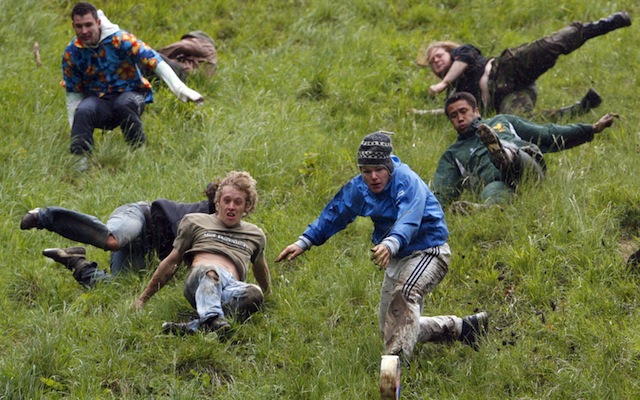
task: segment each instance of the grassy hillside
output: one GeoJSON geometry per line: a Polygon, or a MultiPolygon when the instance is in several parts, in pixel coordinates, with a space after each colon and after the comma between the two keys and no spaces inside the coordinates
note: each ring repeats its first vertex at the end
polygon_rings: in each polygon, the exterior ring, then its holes
{"type": "MultiPolygon", "coordinates": [[[[409,108],[440,108],[443,98],[431,99],[426,92],[434,77],[412,64],[423,42],[441,38],[474,43],[489,55],[555,31],[574,20],[594,20],[624,8],[636,19],[633,26],[596,39],[559,61],[539,82],[539,109],[571,104],[594,86],[605,100],[602,106],[579,121],[592,122],[608,111],[622,115],[616,125],[585,146],[547,156],[548,178],[541,186],[525,189],[509,205],[464,216],[447,213],[453,257],[450,273],[427,300],[424,313],[465,315],[481,309],[491,312],[491,331],[479,353],[459,344],[417,346],[411,369],[403,372],[404,399],[567,399],[635,399],[640,388],[639,275],[624,264],[632,249],[640,248],[640,144],[638,100],[640,6],[635,0],[499,1],[266,0],[112,1],[97,4],[111,20],[157,48],[172,42],[190,30],[202,29],[216,39],[220,66],[212,79],[190,76],[188,84],[207,98],[204,107],[181,103],[166,88],[158,84],[155,103],[147,107],[143,118],[149,141],[143,149],[131,151],[119,131],[96,133],[96,147],[89,172],[78,174],[73,169],[63,89],[59,88],[61,52],[73,35],[68,15],[73,2],[58,0],[0,1],[0,242],[4,244],[0,278],[0,306],[4,316],[0,331],[0,399],[74,398],[364,399],[378,398],[378,369],[382,345],[377,329],[377,303],[382,274],[368,259],[371,222],[361,219],[322,246],[289,263],[273,263],[280,250],[295,239],[345,181],[357,172],[354,155],[362,136],[377,129],[394,130],[395,153],[429,181],[441,153],[456,135],[443,117],[408,115],[409,108]],[[274,292],[263,311],[237,329],[233,339],[221,344],[213,334],[181,338],[159,334],[162,321],[185,319],[193,312],[182,295],[183,271],[139,313],[130,308],[156,266],[139,275],[131,274],[90,290],[82,289],[67,270],[40,255],[43,248],[76,244],[45,231],[20,231],[19,220],[29,208],[56,204],[106,218],[118,204],[161,197],[182,201],[198,201],[207,182],[233,169],[249,171],[258,181],[261,199],[257,212],[248,218],[266,231],[274,292]],[[31,51],[37,41],[43,64],[37,68],[31,51]]],[[[87,256],[108,267],[108,252],[89,247],[87,256]]]]}

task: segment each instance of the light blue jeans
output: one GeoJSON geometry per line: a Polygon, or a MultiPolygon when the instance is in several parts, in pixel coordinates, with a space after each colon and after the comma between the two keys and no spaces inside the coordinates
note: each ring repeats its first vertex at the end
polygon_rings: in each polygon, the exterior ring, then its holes
{"type": "Polygon", "coordinates": [[[264,300],[262,290],[256,285],[237,280],[231,273],[221,266],[217,265],[198,265],[191,267],[184,288],[184,296],[197,311],[200,319],[189,322],[193,328],[197,328],[201,323],[211,318],[222,317],[227,313],[243,319],[248,318],[253,312],[257,311],[264,300]]]}
{"type": "Polygon", "coordinates": [[[127,204],[116,208],[109,217],[106,224],[102,222],[96,217],[60,207],[49,207],[40,209],[37,229],[44,229],[54,232],[68,239],[95,246],[105,250],[107,237],[111,234],[119,241],[120,249],[111,253],[110,268],[111,275],[116,275],[125,269],[139,270],[146,265],[146,254],[150,250],[146,238],[148,228],[145,216],[145,211],[149,207],[148,203],[140,202],[127,204]]]}

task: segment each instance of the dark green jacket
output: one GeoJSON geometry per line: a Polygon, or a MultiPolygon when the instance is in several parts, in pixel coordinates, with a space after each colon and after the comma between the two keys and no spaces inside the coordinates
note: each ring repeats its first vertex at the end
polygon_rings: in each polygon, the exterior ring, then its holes
{"type": "MultiPolygon", "coordinates": [[[[501,172],[492,164],[489,152],[473,131],[469,134],[460,134],[457,140],[444,152],[439,161],[432,183],[432,190],[442,204],[447,204],[457,199],[464,189],[479,191],[489,183],[502,180],[501,172]]],[[[581,124],[560,125],[554,124],[538,125],[522,118],[513,115],[499,114],[492,118],[482,121],[494,129],[502,140],[514,143],[520,148],[531,144],[540,144],[542,152],[557,151],[593,140],[593,125],[581,124]]]]}

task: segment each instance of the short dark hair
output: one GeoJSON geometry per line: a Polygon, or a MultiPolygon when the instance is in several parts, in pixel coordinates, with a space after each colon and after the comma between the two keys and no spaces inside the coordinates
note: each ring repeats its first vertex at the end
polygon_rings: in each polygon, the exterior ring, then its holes
{"type": "Polygon", "coordinates": [[[96,7],[92,4],[87,2],[78,2],[73,7],[70,15],[72,20],[76,14],[78,16],[83,16],[87,14],[91,13],[93,17],[97,20],[98,19],[98,15],[96,7]]]}
{"type": "Polygon", "coordinates": [[[471,93],[465,92],[456,92],[451,95],[445,100],[444,109],[445,113],[448,118],[448,106],[458,101],[462,100],[467,102],[474,110],[478,108],[476,99],[471,93]]]}
{"type": "Polygon", "coordinates": [[[206,187],[204,193],[206,196],[208,201],[209,209],[211,214],[215,213],[216,209],[215,208],[215,199],[216,193],[218,189],[219,183],[220,180],[217,181],[209,182],[206,187]]]}

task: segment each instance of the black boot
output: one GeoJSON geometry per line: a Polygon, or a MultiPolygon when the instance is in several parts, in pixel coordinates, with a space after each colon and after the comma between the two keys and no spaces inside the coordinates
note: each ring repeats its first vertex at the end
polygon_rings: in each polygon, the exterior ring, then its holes
{"type": "Polygon", "coordinates": [[[86,259],[86,251],[84,247],[71,247],[69,248],[48,248],[43,250],[43,255],[63,265],[72,271],[79,270],[89,263],[86,259]]]}
{"type": "Polygon", "coordinates": [[[549,119],[555,121],[565,117],[575,117],[583,114],[597,107],[602,103],[602,99],[598,93],[592,88],[590,88],[586,95],[579,101],[569,106],[563,107],[559,109],[546,110],[542,113],[549,119]]]}
{"type": "Polygon", "coordinates": [[[582,25],[583,36],[585,40],[598,36],[603,35],[614,30],[621,28],[626,27],[631,25],[631,18],[627,11],[622,11],[613,14],[607,17],[594,22],[586,23],[582,25]]]}

